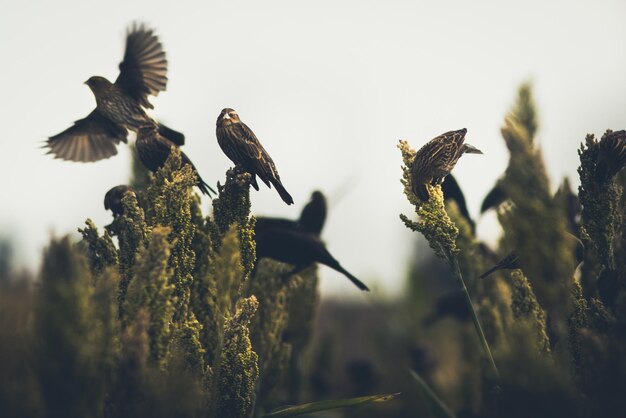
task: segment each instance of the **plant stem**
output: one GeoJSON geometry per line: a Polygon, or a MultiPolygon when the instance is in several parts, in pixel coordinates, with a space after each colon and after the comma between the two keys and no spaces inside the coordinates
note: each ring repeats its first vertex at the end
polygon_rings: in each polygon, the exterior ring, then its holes
{"type": "Polygon", "coordinates": [[[486,353],[493,371],[495,378],[499,380],[499,373],[491,352],[490,348],[475,310],[461,272],[456,254],[451,254],[441,245],[442,252],[447,256],[449,264],[453,271],[455,276],[457,279],[462,290],[471,313],[474,325],[484,350],[486,353]]]}

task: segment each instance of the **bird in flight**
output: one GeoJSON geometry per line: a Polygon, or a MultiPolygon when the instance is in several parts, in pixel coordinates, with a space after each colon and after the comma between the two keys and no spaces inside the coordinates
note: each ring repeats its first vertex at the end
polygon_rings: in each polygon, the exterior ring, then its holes
{"type": "Polygon", "coordinates": [[[111,157],[117,154],[117,145],[121,142],[127,143],[127,130],[137,131],[140,127],[148,124],[156,126],[161,134],[177,145],[184,145],[184,135],[156,121],[146,114],[144,108],[153,108],[148,99],[149,94],[155,96],[166,89],[167,81],[167,60],[161,44],[156,35],[142,24],[133,24],[128,30],[126,38],[126,48],[123,60],[119,65],[120,73],[113,84],[102,76],[93,76],[85,82],[93,92],[96,100],[96,108],[86,117],[75,122],[73,126],[47,140],[45,147],[49,148],[49,153],[60,159],[81,162],[92,162],[111,157]]]}
{"type": "Polygon", "coordinates": [[[482,154],[482,151],[468,144],[464,143],[467,130],[466,128],[460,130],[447,132],[432,139],[417,151],[413,162],[410,169],[411,173],[412,190],[417,197],[423,201],[428,201],[430,196],[427,185],[433,185],[441,184],[446,176],[451,172],[460,158],[465,153],[469,153],[482,154]]]}
{"type": "Polygon", "coordinates": [[[240,119],[236,111],[230,108],[226,108],[221,111],[216,123],[216,133],[219,146],[226,155],[233,163],[252,175],[251,185],[258,191],[259,187],[256,179],[256,175],[270,188],[274,186],[284,202],[290,205],[294,203],[292,198],[283,185],[273,160],[261,144],[252,130],[244,123],[240,119]]]}
{"type": "MultiPolygon", "coordinates": [[[[138,158],[146,168],[154,173],[164,165],[172,151],[172,147],[177,147],[173,142],[161,135],[157,127],[153,125],[147,125],[139,128],[135,145],[138,158]]],[[[184,152],[181,151],[181,156],[182,164],[187,164],[191,166],[198,179],[197,185],[204,195],[211,197],[211,193],[216,193],[199,175],[195,166],[184,152]]]]}

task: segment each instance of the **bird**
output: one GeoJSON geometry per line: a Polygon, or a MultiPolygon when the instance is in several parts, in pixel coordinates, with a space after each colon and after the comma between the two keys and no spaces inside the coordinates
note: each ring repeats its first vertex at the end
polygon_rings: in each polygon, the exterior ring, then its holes
{"type": "Polygon", "coordinates": [[[136,193],[132,187],[125,185],[119,185],[110,189],[105,195],[104,200],[104,204],[105,210],[111,210],[114,218],[123,215],[124,209],[122,202],[122,198],[128,193],[136,193]]]}
{"type": "Polygon", "coordinates": [[[257,138],[253,131],[244,123],[240,119],[236,111],[230,108],[226,108],[221,111],[216,123],[216,134],[219,146],[229,159],[236,165],[252,175],[251,184],[258,192],[259,188],[256,178],[257,175],[270,189],[273,184],[284,202],[289,205],[294,203],[293,199],[284,187],[282,183],[274,162],[257,138]]]}
{"type": "Polygon", "coordinates": [[[461,215],[467,220],[470,225],[472,232],[475,233],[475,223],[472,219],[469,213],[463,193],[459,185],[454,176],[451,174],[445,178],[445,180],[442,185],[442,190],[444,198],[444,201],[454,201],[458,208],[461,215]]]}
{"type": "Polygon", "coordinates": [[[626,129],[605,134],[599,143],[599,149],[595,171],[595,178],[598,183],[602,184],[608,181],[626,166],[626,129]]]}
{"type": "Polygon", "coordinates": [[[282,262],[290,264],[294,266],[293,270],[289,272],[287,276],[295,274],[314,263],[319,263],[327,266],[345,275],[354,284],[360,289],[364,291],[369,291],[369,288],[361,281],[345,269],[341,265],[326,248],[323,242],[318,238],[311,234],[304,233],[299,231],[282,229],[269,229],[264,231],[255,238],[256,242],[256,249],[257,261],[263,258],[270,258],[282,262]]]}
{"type": "Polygon", "coordinates": [[[433,311],[423,319],[423,324],[425,327],[429,327],[437,321],[446,317],[450,317],[459,321],[460,322],[465,322],[471,320],[471,311],[468,305],[467,300],[463,292],[459,291],[453,291],[437,297],[433,311]]]}
{"type": "Polygon", "coordinates": [[[469,153],[482,154],[482,151],[468,144],[464,143],[467,130],[465,128],[455,131],[450,131],[438,136],[431,140],[419,149],[416,153],[410,168],[412,189],[414,194],[422,201],[428,201],[430,196],[427,185],[434,185],[441,184],[443,180],[452,170],[461,156],[465,153],[469,153]]]}
{"type": "MultiPolygon", "coordinates": [[[[135,145],[138,157],[142,164],[149,170],[154,173],[163,166],[170,155],[172,151],[172,147],[177,147],[174,143],[160,134],[157,127],[153,125],[145,125],[138,129],[137,139],[135,145]]],[[[197,185],[204,195],[211,197],[211,193],[217,193],[201,178],[194,165],[185,153],[181,151],[181,159],[184,166],[186,164],[190,165],[198,180],[197,185]]]]}
{"type": "Polygon", "coordinates": [[[508,195],[504,189],[502,182],[502,180],[498,180],[492,189],[488,193],[483,200],[480,211],[482,214],[493,208],[497,208],[508,199],[508,195]]]}
{"type": "Polygon", "coordinates": [[[326,199],[323,193],[317,190],[312,193],[309,203],[308,201],[302,211],[298,222],[299,230],[319,236],[324,226],[327,214],[327,206],[326,199]]]}
{"type": "Polygon", "coordinates": [[[518,254],[514,251],[507,255],[499,261],[492,267],[480,275],[479,278],[483,279],[487,277],[496,271],[505,269],[508,270],[520,269],[521,265],[518,254]]]}
{"type": "Polygon", "coordinates": [[[127,130],[136,131],[142,126],[150,124],[158,128],[161,134],[177,145],[184,145],[184,135],[156,121],[146,114],[144,108],[153,108],[148,99],[149,94],[155,96],[166,89],[167,81],[167,60],[161,44],[154,32],[141,24],[134,24],[129,27],[126,38],[126,47],[123,60],[119,65],[120,73],[114,83],[101,76],[92,76],[85,82],[96,98],[96,108],[85,118],[75,121],[73,126],[56,135],[49,137],[44,146],[49,149],[48,154],[52,154],[59,159],[82,162],[92,162],[111,157],[117,154],[117,146],[121,142],[127,143],[127,130]]]}

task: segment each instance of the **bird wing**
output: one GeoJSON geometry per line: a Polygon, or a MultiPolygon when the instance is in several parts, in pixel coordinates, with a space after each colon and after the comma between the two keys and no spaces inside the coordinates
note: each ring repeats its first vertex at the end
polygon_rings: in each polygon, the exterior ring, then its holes
{"type": "Polygon", "coordinates": [[[93,110],[86,118],[75,121],[73,126],[58,134],[49,138],[46,143],[45,147],[49,148],[48,154],[53,154],[57,158],[73,161],[84,162],[92,162],[107,158],[117,154],[116,146],[122,141],[126,143],[127,131],[104,118],[97,110],[93,110]]]}
{"type": "Polygon", "coordinates": [[[234,133],[238,141],[235,151],[239,154],[240,160],[247,161],[252,167],[257,175],[267,184],[269,178],[273,178],[280,180],[275,164],[254,133],[249,127],[242,122],[229,125],[234,129],[234,133]]]}
{"type": "Polygon", "coordinates": [[[120,73],[115,83],[127,94],[136,100],[143,106],[147,108],[153,108],[146,98],[150,95],[155,95],[166,89],[167,79],[167,60],[161,44],[152,29],[148,29],[143,25],[133,24],[129,29],[126,39],[126,47],[123,61],[119,64],[120,73]]]}

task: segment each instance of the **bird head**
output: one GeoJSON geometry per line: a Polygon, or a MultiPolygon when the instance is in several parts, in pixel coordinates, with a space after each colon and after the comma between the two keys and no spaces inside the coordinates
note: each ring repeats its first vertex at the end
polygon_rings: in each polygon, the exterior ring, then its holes
{"type": "Polygon", "coordinates": [[[240,121],[239,117],[235,110],[231,108],[224,108],[221,112],[217,120],[217,125],[228,125],[232,123],[236,123],[240,121]]]}
{"type": "Polygon", "coordinates": [[[100,92],[112,85],[106,78],[99,76],[92,76],[84,83],[95,93],[100,92]]]}
{"type": "Polygon", "coordinates": [[[317,190],[316,190],[312,193],[311,197],[311,201],[325,201],[325,197],[323,193],[321,191],[317,190]]]}
{"type": "Polygon", "coordinates": [[[137,131],[137,137],[147,137],[152,136],[158,133],[158,129],[156,125],[148,124],[150,125],[144,125],[139,127],[137,131]]]}

